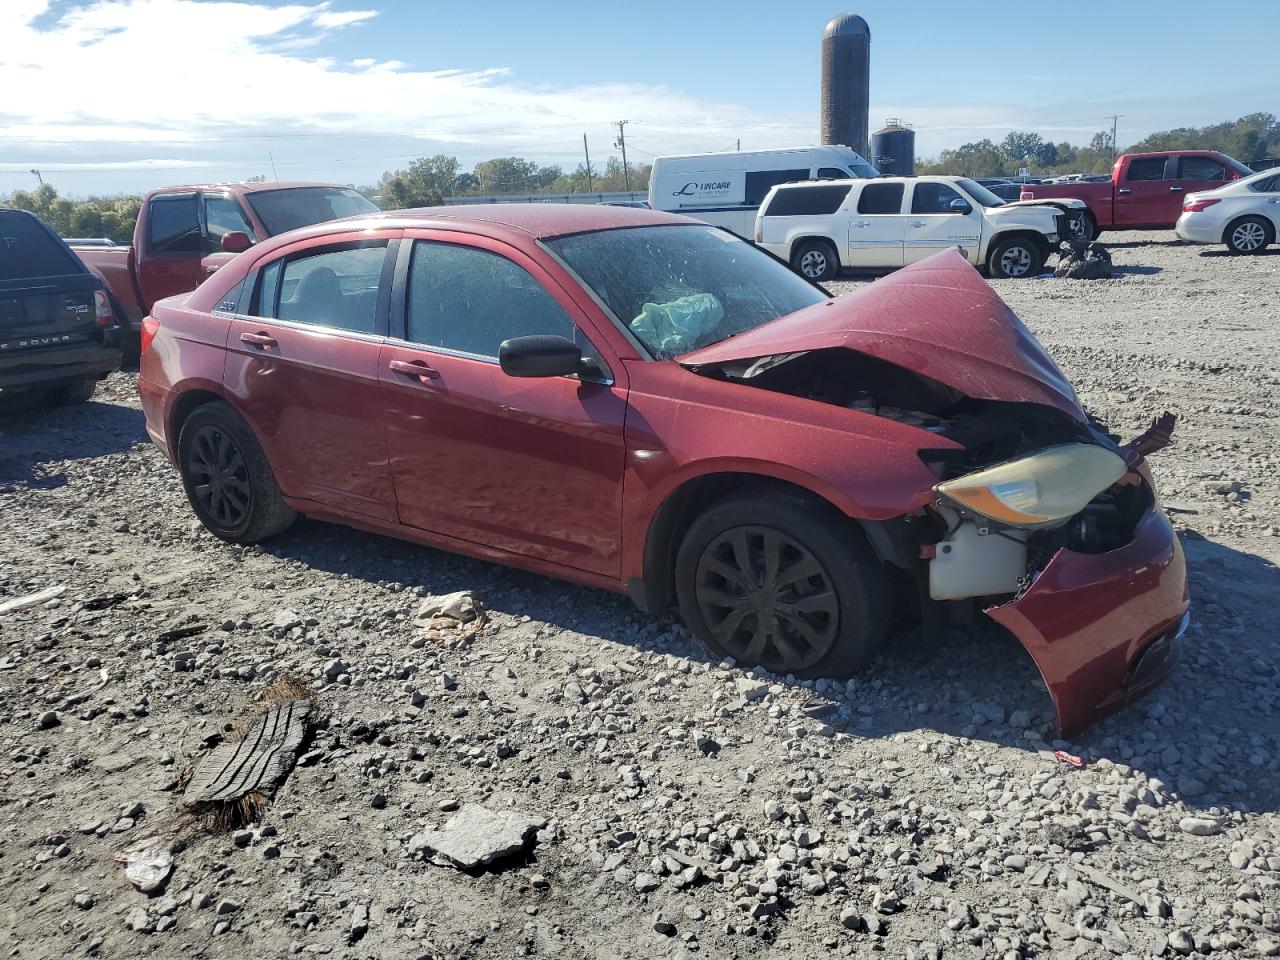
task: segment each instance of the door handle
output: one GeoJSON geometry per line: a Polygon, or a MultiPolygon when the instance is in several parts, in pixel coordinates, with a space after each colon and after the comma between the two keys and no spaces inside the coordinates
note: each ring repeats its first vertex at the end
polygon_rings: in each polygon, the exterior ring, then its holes
{"type": "Polygon", "coordinates": [[[908,223],[908,226],[915,228],[920,228],[926,226],[926,223],[922,221],[913,221],[908,223]]]}
{"type": "Polygon", "coordinates": [[[241,342],[264,349],[277,348],[278,344],[277,340],[269,335],[264,333],[250,333],[246,332],[240,334],[240,338],[241,342]]]}
{"type": "Polygon", "coordinates": [[[1131,188],[1120,188],[1117,192],[1120,194],[1129,194],[1132,192],[1131,188]]]}
{"type": "Polygon", "coordinates": [[[421,382],[425,380],[440,378],[439,372],[432,368],[423,361],[390,360],[389,369],[395,373],[414,378],[421,382]]]}
{"type": "Polygon", "coordinates": [[[1181,192],[1184,187],[1175,185],[1169,188],[1170,192],[1181,192]]]}
{"type": "Polygon", "coordinates": [[[853,223],[853,226],[857,228],[865,228],[870,226],[870,221],[858,221],[853,223]]]}

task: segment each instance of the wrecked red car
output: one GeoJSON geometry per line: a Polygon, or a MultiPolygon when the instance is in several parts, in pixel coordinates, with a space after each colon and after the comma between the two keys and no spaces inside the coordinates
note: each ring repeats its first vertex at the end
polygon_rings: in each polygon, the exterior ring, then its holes
{"type": "Polygon", "coordinates": [[[218,537],[243,544],[278,534],[304,514],[627,593],[645,610],[676,612],[715,654],[797,677],[842,676],[865,665],[881,649],[897,604],[927,615],[977,603],[1021,640],[1043,676],[1067,735],[1154,685],[1173,668],[1188,608],[1183,556],[1158,503],[1144,457],[1169,441],[1167,419],[1125,447],[1085,413],[1069,383],[1018,319],[956,252],[943,252],[837,300],[732,234],[670,214],[600,206],[496,205],[409,211],[331,222],[272,238],[237,258],[192,294],[159,303],[144,323],[139,387],[150,435],[176,465],[195,514],[218,537]]]}

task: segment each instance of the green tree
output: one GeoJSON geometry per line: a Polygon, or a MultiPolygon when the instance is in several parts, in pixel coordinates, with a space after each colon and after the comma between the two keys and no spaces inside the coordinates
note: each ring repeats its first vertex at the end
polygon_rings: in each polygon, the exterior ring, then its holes
{"type": "Polygon", "coordinates": [[[384,174],[379,185],[382,209],[400,209],[438,205],[442,203],[445,197],[456,193],[459,168],[459,163],[455,157],[440,154],[414,160],[406,169],[384,174]]]}

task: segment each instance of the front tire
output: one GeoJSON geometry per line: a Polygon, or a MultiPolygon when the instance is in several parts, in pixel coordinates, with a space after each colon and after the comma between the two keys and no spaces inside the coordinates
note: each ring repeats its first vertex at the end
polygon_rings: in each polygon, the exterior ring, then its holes
{"type": "Polygon", "coordinates": [[[833,279],[839,271],[840,264],[837,252],[830,242],[823,240],[808,240],[799,244],[793,252],[791,262],[793,269],[808,280],[815,282],[823,282],[833,279]]]}
{"type": "Polygon", "coordinates": [[[1092,214],[1086,210],[1081,214],[1079,219],[1074,221],[1081,228],[1079,232],[1078,238],[1086,242],[1092,242],[1096,240],[1100,233],[1096,220],[1092,214]]]}
{"type": "Polygon", "coordinates": [[[198,407],[183,423],[179,437],[179,466],[187,498],[201,523],[214,535],[228,542],[244,544],[255,543],[280,533],[293,523],[298,514],[286,505],[266,457],[248,424],[228,403],[217,401],[198,407]]]}
{"type": "Polygon", "coordinates": [[[1021,279],[1038,275],[1043,267],[1045,259],[1045,253],[1041,244],[1026,236],[1017,236],[997,241],[988,258],[988,269],[992,277],[1002,279],[1021,279]]]}
{"type": "Polygon", "coordinates": [[[715,656],[732,658],[742,667],[762,666],[775,673],[803,678],[846,677],[865,666],[883,643],[889,616],[887,575],[853,523],[826,504],[788,492],[767,492],[738,496],[710,508],[693,522],[683,539],[676,558],[675,583],[681,617],[690,630],[715,656]]]}
{"type": "Polygon", "coordinates": [[[1275,231],[1270,222],[1264,218],[1256,216],[1247,216],[1230,223],[1224,233],[1224,242],[1232,254],[1241,255],[1257,254],[1263,252],[1275,239],[1275,231]]]}

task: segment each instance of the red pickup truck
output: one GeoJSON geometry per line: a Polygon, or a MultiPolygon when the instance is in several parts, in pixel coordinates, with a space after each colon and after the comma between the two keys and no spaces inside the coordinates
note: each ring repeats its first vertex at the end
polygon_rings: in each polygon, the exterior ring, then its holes
{"type": "Polygon", "coordinates": [[[266,238],[304,226],[350,216],[377,212],[377,206],[354,190],[337,185],[257,182],[165,187],[149,193],[143,203],[130,246],[72,240],[71,246],[89,268],[104,281],[114,301],[115,311],[122,324],[136,333],[155,301],[193,290],[237,253],[266,238]]]}
{"type": "Polygon", "coordinates": [[[1183,197],[1191,192],[1211,189],[1255,172],[1233,159],[1216,151],[1186,150],[1121,155],[1114,163],[1110,182],[1084,182],[1025,185],[1019,199],[1078,198],[1088,205],[1087,224],[1093,239],[1103,230],[1121,230],[1173,228],[1182,211],[1183,197]]]}

